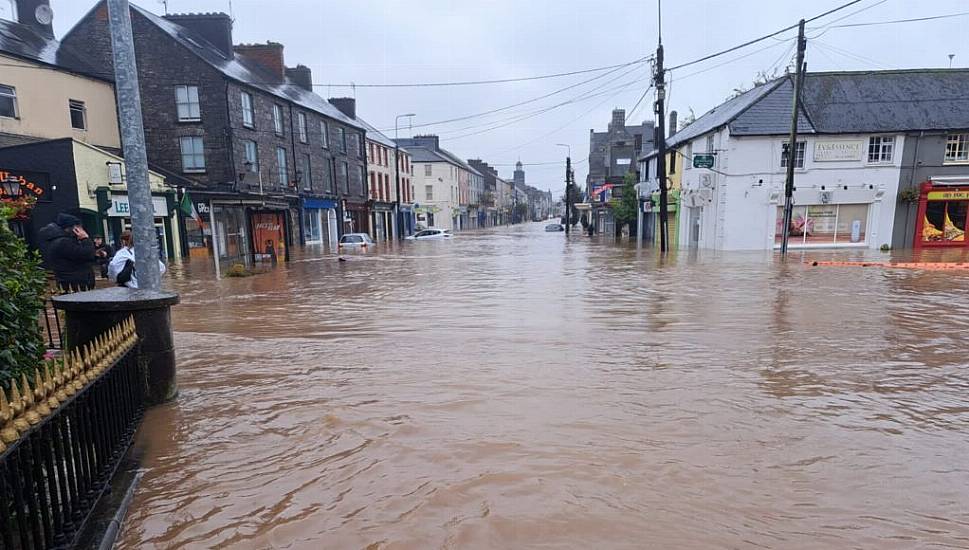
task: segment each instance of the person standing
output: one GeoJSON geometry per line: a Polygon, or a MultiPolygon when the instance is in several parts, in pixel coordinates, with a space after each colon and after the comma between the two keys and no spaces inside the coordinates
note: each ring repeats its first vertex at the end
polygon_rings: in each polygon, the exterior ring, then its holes
{"type": "MultiPolygon", "coordinates": [[[[114,255],[108,265],[108,278],[116,283],[120,286],[137,289],[138,285],[135,268],[135,256],[133,246],[133,237],[131,231],[126,230],[121,233],[121,247],[114,255]]],[[[160,274],[164,274],[166,270],[165,264],[159,260],[159,266],[160,274]]]]}
{"type": "Polygon", "coordinates": [[[96,261],[99,266],[101,275],[102,278],[107,279],[107,268],[115,252],[112,246],[104,241],[102,235],[95,235],[93,238],[93,242],[95,247],[96,261]]]}
{"type": "Polygon", "coordinates": [[[44,258],[48,268],[53,272],[58,285],[64,292],[94,290],[95,282],[93,266],[98,262],[94,244],[81,225],[81,220],[73,215],[62,213],[56,217],[55,221],[41,229],[39,233],[44,243],[44,258]]]}

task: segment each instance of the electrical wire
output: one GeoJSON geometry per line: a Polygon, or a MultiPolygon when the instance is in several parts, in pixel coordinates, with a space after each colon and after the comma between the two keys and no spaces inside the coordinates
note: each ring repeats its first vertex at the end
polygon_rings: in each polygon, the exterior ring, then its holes
{"type": "MultiPolygon", "coordinates": [[[[695,60],[679,64],[665,70],[670,71],[703,62],[763,41],[798,27],[800,23],[797,23],[774,32],[729,48],[702,57],[695,60]]],[[[863,1],[864,0],[852,0],[844,4],[815,16],[805,20],[805,23],[814,21],[863,1]]]]}
{"type": "Polygon", "coordinates": [[[391,88],[414,87],[436,87],[480,85],[530,81],[578,75],[618,68],[642,62],[648,57],[625,63],[581,70],[559,73],[526,77],[486,80],[421,83],[366,84],[358,84],[354,83],[344,84],[327,83],[323,84],[313,84],[314,87],[338,87],[361,88],[391,88]]]}
{"type": "Polygon", "coordinates": [[[837,18],[825,25],[820,27],[821,32],[813,37],[808,37],[809,39],[813,38],[817,38],[821,36],[831,29],[834,24],[849,18],[862,12],[867,11],[887,2],[889,0],[880,0],[875,3],[850,13],[841,17],[837,18]]]}
{"type": "Polygon", "coordinates": [[[890,69],[892,68],[878,61],[832,45],[822,42],[816,39],[811,42],[817,46],[827,49],[829,51],[839,54],[844,57],[847,57],[856,61],[860,61],[865,63],[874,65],[879,68],[884,69],[890,69]]]}
{"type": "Polygon", "coordinates": [[[850,24],[836,25],[830,28],[843,28],[860,27],[882,25],[902,23],[928,21],[949,18],[969,16],[969,12],[961,12],[957,13],[943,15],[904,19],[869,22],[850,24]]]}

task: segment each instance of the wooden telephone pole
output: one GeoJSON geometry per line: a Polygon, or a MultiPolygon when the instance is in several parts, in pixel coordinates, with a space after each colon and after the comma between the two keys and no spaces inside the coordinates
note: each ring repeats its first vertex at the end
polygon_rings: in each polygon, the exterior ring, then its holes
{"type": "Polygon", "coordinates": [[[802,18],[799,23],[799,30],[797,42],[796,68],[794,82],[792,115],[790,132],[785,154],[787,165],[785,184],[785,200],[784,205],[781,250],[782,256],[786,257],[790,232],[790,226],[792,219],[794,180],[794,171],[796,162],[797,152],[798,120],[801,90],[804,78],[805,65],[804,60],[806,45],[805,32],[805,22],[802,18]]]}
{"type": "Polygon", "coordinates": [[[668,221],[668,192],[666,182],[666,154],[665,131],[665,77],[663,63],[664,57],[661,35],[661,0],[658,3],[658,44],[656,52],[654,83],[656,91],[656,101],[654,107],[654,112],[656,116],[655,135],[655,140],[657,151],[657,178],[660,194],[659,201],[660,243],[661,252],[665,253],[669,250],[668,221]]]}

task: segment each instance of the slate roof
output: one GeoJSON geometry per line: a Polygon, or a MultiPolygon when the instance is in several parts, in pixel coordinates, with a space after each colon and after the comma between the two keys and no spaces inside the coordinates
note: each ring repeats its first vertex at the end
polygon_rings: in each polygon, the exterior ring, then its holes
{"type": "Polygon", "coordinates": [[[113,74],[104,74],[84,60],[81,54],[53,39],[49,39],[39,34],[28,26],[20,23],[6,20],[0,20],[0,53],[27,60],[55,67],[86,76],[109,82],[113,81],[113,74]]]}
{"type": "Polygon", "coordinates": [[[401,144],[401,147],[407,151],[411,156],[411,162],[450,162],[448,159],[425,147],[413,145],[407,145],[401,144]]]}
{"type": "Polygon", "coordinates": [[[238,56],[226,57],[220,50],[196,33],[173,22],[169,21],[131,3],[131,9],[144,17],[183,46],[229,78],[287,100],[303,107],[360,129],[365,129],[359,121],[346,116],[334,106],[318,95],[302,88],[287,77],[281,80],[268,74],[262,69],[246,62],[238,56]]]}
{"type": "MultiPolygon", "coordinates": [[[[827,72],[806,73],[797,128],[800,133],[837,134],[969,129],[969,69],[912,69],[906,70],[827,72]]],[[[691,125],[668,139],[667,146],[674,147],[724,126],[729,126],[731,135],[747,136],[766,135],[783,135],[789,133],[791,106],[793,102],[793,75],[786,75],[729,100],[701,116],[691,125]]]]}
{"type": "Polygon", "coordinates": [[[358,117],[355,120],[365,128],[366,132],[366,136],[368,140],[371,140],[390,148],[395,148],[396,146],[394,141],[369,123],[358,117]]]}

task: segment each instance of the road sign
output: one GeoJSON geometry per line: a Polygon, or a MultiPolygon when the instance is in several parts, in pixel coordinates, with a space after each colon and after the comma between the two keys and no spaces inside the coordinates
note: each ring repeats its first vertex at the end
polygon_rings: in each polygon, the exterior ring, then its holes
{"type": "Polygon", "coordinates": [[[715,154],[695,154],[693,157],[693,168],[712,168],[715,164],[715,154]]]}

